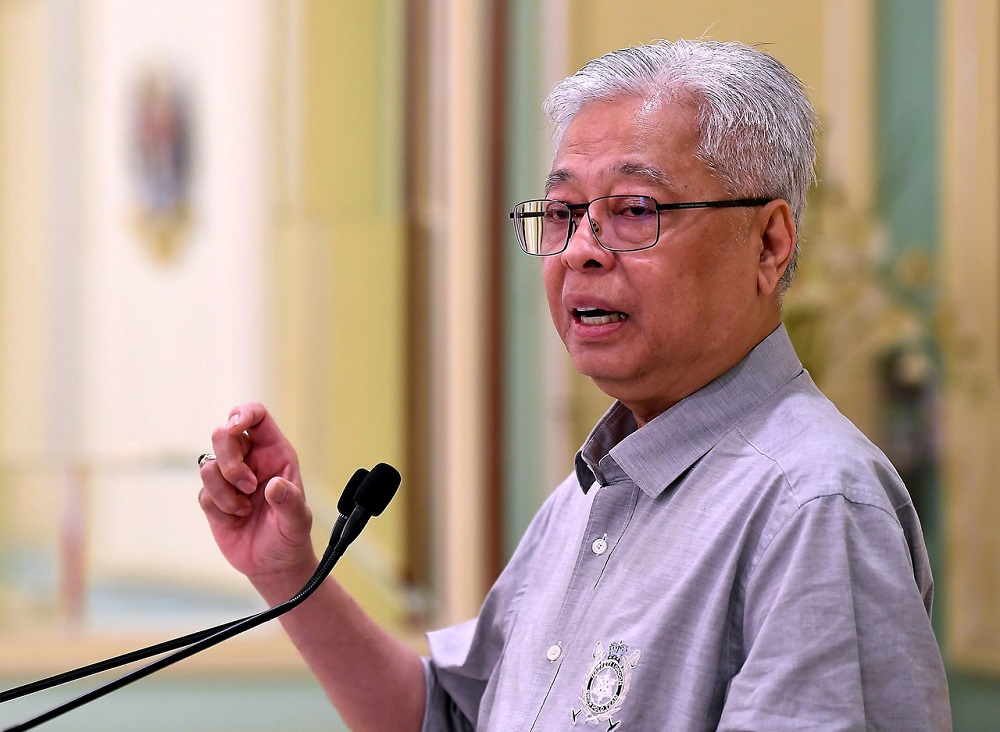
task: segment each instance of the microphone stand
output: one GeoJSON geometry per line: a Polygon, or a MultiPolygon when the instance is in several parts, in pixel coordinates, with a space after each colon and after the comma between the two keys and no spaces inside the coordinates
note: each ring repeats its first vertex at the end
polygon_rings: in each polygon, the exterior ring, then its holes
{"type": "MultiPolygon", "coordinates": [[[[251,616],[185,636],[37,682],[22,686],[5,693],[2,701],[70,681],[93,673],[171,650],[173,653],[23,722],[7,728],[2,732],[22,732],[35,727],[199,652],[289,612],[307,599],[327,577],[352,541],[357,537],[369,518],[382,512],[394,494],[399,482],[399,475],[390,465],[378,464],[357,489],[358,504],[347,518],[341,513],[332,532],[329,544],[312,576],[295,596],[283,603],[251,616]]],[[[359,477],[357,472],[351,482],[359,477]]]]}
{"type": "MultiPolygon", "coordinates": [[[[0,692],[0,704],[15,699],[70,682],[185,647],[205,639],[245,621],[251,620],[263,613],[256,613],[242,618],[123,654],[0,692]]],[[[341,512],[332,530],[327,550],[316,571],[299,594],[314,581],[328,554],[340,538],[350,509],[341,512]]],[[[357,485],[367,472],[362,469],[354,476],[343,494],[352,504],[357,485]]]]}
{"type": "Polygon", "coordinates": [[[244,618],[146,647],[62,673],[16,687],[0,693],[0,703],[5,702],[109,670],[190,645],[247,619],[255,617],[251,615],[244,618]]]}

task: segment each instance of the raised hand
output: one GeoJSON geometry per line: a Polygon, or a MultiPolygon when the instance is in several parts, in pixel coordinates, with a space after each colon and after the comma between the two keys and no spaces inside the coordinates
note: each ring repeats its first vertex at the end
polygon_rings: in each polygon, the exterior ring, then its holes
{"type": "Polygon", "coordinates": [[[258,403],[247,403],[232,409],[228,423],[213,430],[212,443],[216,459],[205,461],[200,470],[203,486],[199,496],[199,502],[208,519],[215,540],[226,559],[256,585],[293,585],[314,570],[316,558],[310,539],[312,514],[305,500],[298,460],[294,449],[265,407],[258,403]]]}

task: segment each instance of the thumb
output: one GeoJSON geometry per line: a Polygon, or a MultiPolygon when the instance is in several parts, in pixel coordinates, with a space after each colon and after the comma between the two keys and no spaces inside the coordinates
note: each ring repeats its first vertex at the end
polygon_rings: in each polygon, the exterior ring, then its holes
{"type": "Polygon", "coordinates": [[[305,501],[304,493],[301,488],[281,477],[274,477],[266,485],[264,495],[267,502],[274,512],[277,520],[279,530],[290,542],[308,542],[312,523],[312,513],[305,501]]]}

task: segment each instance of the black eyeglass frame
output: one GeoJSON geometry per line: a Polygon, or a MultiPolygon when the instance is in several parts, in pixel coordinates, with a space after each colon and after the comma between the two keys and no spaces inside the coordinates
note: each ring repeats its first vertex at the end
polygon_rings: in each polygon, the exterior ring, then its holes
{"type": "MultiPolygon", "coordinates": [[[[651,196],[641,195],[620,194],[599,197],[585,203],[573,204],[555,199],[527,199],[516,204],[509,214],[509,218],[514,222],[515,233],[522,251],[530,256],[544,257],[558,255],[567,249],[570,240],[579,227],[579,221],[583,219],[571,218],[567,226],[567,236],[560,250],[544,253],[530,252],[516,223],[517,218],[536,218],[546,215],[546,211],[538,211],[515,213],[517,208],[529,203],[557,203],[566,207],[570,212],[583,211],[590,219],[589,208],[594,202],[612,198],[645,198],[653,202],[658,213],[663,211],[710,208],[752,207],[765,205],[777,199],[773,198],[759,197],[692,202],[660,203],[651,196]]],[[[604,244],[592,226],[596,240],[602,248],[614,252],[623,252],[642,251],[653,247],[659,241],[661,230],[658,216],[656,236],[652,243],[646,246],[635,248],[616,248],[604,244]]]]}

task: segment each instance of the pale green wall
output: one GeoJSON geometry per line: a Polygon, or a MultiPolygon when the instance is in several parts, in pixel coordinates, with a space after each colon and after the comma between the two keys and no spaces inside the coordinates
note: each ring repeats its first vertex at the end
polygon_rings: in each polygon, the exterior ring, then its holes
{"type": "Polygon", "coordinates": [[[537,7],[533,0],[512,0],[508,22],[509,94],[507,116],[508,154],[504,201],[498,202],[495,213],[503,230],[505,278],[504,306],[505,320],[504,367],[504,453],[502,457],[504,496],[504,555],[510,555],[550,487],[543,484],[545,457],[541,452],[545,427],[545,416],[540,408],[544,401],[543,396],[541,329],[549,327],[547,317],[538,308],[541,281],[539,264],[520,253],[506,214],[517,201],[539,195],[545,163],[539,131],[543,124],[541,102],[544,95],[538,76],[540,57],[537,7]]]}

